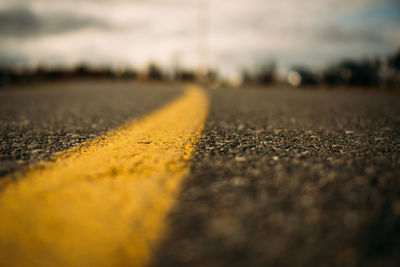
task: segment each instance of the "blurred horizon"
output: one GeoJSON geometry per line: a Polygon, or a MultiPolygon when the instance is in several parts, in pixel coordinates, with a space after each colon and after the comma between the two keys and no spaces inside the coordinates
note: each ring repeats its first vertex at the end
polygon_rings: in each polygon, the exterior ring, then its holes
{"type": "Polygon", "coordinates": [[[361,0],[349,1],[339,0],[319,1],[311,0],[299,1],[291,0],[271,1],[255,0],[251,1],[239,0],[232,1],[224,0],[217,1],[203,0],[105,0],[99,1],[87,0],[52,1],[48,0],[3,0],[0,5],[0,66],[31,66],[71,67],[84,63],[88,65],[143,68],[151,62],[155,62],[162,67],[177,66],[188,69],[197,70],[200,64],[205,64],[211,69],[217,70],[223,77],[270,62],[275,62],[280,70],[284,72],[297,65],[306,66],[310,68],[320,68],[347,58],[360,60],[385,57],[396,52],[400,43],[400,3],[395,0],[361,0]],[[199,45],[202,50],[203,63],[199,63],[199,45]]]}

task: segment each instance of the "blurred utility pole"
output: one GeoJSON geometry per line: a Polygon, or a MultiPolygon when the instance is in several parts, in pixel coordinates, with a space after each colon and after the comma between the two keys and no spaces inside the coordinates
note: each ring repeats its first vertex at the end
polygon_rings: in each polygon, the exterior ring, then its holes
{"type": "Polygon", "coordinates": [[[209,51],[208,47],[209,29],[209,0],[198,0],[198,46],[197,50],[198,62],[198,73],[202,79],[207,75],[209,68],[209,51]]]}

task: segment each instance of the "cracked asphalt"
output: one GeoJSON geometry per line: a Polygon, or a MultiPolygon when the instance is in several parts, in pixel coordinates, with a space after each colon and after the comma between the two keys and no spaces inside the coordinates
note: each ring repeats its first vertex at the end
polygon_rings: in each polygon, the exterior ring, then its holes
{"type": "MultiPolygon", "coordinates": [[[[168,217],[165,234],[154,251],[152,266],[400,266],[400,125],[400,94],[371,90],[253,89],[233,90],[225,89],[208,91],[211,99],[210,112],[197,148],[192,157],[191,170],[182,186],[176,204],[168,217]]],[[[48,158],[53,154],[96,136],[129,120],[143,115],[163,105],[181,93],[179,87],[103,82],[83,82],[34,88],[0,90],[0,175],[11,173],[33,162],[48,158]]]]}

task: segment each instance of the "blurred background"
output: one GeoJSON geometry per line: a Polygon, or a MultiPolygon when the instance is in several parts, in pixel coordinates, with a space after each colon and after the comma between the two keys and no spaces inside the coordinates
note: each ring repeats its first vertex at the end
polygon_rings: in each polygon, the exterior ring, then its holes
{"type": "Polygon", "coordinates": [[[293,86],[309,85],[399,88],[400,80],[400,2],[396,0],[302,0],[134,0],[1,0],[0,5],[0,87],[36,81],[81,78],[131,79],[148,80],[198,80],[207,81],[215,87],[225,84],[236,86],[246,83],[267,85],[276,84],[289,84],[293,86]]]}

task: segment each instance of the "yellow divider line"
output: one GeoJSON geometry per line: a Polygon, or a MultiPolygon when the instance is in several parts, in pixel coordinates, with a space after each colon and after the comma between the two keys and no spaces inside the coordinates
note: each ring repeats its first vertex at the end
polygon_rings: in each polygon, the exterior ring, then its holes
{"type": "Polygon", "coordinates": [[[80,266],[91,267],[114,266],[142,266],[148,264],[152,247],[163,231],[163,221],[175,198],[181,179],[187,172],[189,167],[187,161],[203,126],[208,111],[208,99],[204,91],[194,86],[190,86],[183,95],[166,106],[143,118],[123,126],[100,137],[58,155],[55,160],[40,167],[33,168],[21,179],[17,183],[9,185],[0,195],[0,266],[38,266],[43,267],[80,266]]]}

